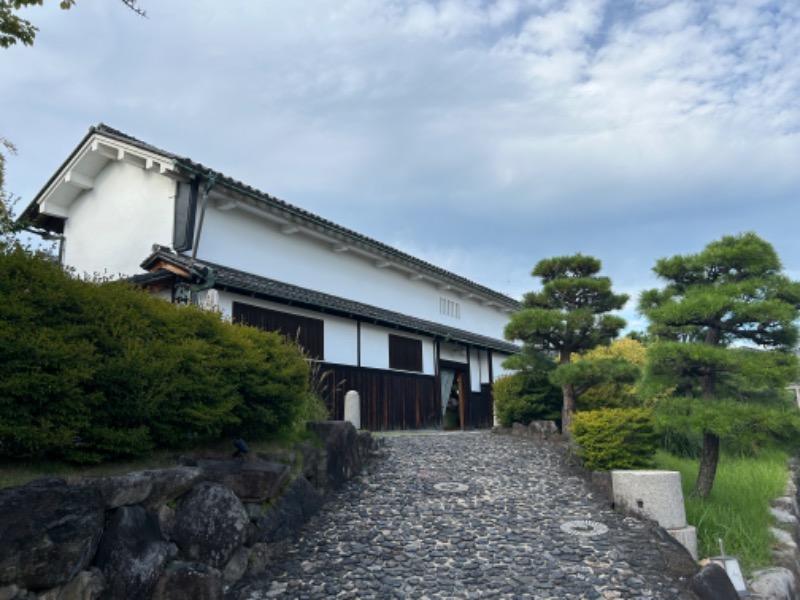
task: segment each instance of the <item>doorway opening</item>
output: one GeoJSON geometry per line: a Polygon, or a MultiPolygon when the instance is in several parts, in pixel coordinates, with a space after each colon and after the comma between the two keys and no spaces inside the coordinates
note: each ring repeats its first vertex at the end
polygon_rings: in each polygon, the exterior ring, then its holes
{"type": "Polygon", "coordinates": [[[444,369],[441,371],[442,393],[442,415],[443,429],[447,431],[464,430],[465,403],[464,388],[464,373],[450,369],[444,369]]]}

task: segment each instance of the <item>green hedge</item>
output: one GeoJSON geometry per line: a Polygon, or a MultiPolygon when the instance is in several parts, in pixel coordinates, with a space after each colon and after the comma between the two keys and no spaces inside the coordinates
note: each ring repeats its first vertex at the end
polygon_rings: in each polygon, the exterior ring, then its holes
{"type": "Polygon", "coordinates": [[[18,249],[0,253],[0,455],[12,457],[53,457],[82,462],[98,462],[112,457],[140,455],[154,448],[181,448],[234,435],[256,440],[299,427],[314,400],[308,393],[309,369],[300,349],[280,336],[223,322],[218,315],[190,307],[180,308],[120,283],[89,283],[67,276],[58,265],[18,249]]]}
{"type": "Polygon", "coordinates": [[[614,469],[634,469],[652,467],[658,443],[654,431],[651,410],[635,408],[633,409],[607,409],[575,413],[572,423],[573,440],[578,445],[578,455],[586,468],[592,471],[604,471],[614,469]]]}
{"type": "Polygon", "coordinates": [[[561,390],[553,385],[548,381],[546,373],[534,373],[520,372],[500,377],[493,383],[493,392],[495,412],[501,425],[509,428],[514,422],[525,424],[538,420],[553,420],[560,423],[563,398],[561,390]]]}

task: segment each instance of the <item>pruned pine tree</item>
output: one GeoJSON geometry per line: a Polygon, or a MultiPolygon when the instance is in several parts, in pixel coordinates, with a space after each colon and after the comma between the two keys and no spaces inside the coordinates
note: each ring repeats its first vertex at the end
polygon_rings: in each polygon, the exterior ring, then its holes
{"type": "MultiPolygon", "coordinates": [[[[675,387],[677,395],[698,398],[707,404],[729,399],[746,400],[748,395],[740,388],[744,385],[751,389],[782,389],[797,373],[797,363],[791,351],[797,341],[797,328],[795,324],[800,306],[800,283],[791,281],[782,272],[782,265],[773,247],[752,232],[735,236],[727,236],[709,244],[700,253],[660,259],[652,270],[667,283],[664,288],[647,290],[641,294],[638,309],[650,322],[650,331],[658,340],[649,351],[649,375],[675,387]],[[752,347],[771,352],[754,351],[752,347]]],[[[699,474],[691,495],[705,498],[711,493],[719,460],[720,437],[710,422],[703,426],[703,445],[699,474]]]]}
{"type": "MultiPolygon", "coordinates": [[[[601,261],[593,257],[578,254],[541,260],[533,269],[532,276],[541,278],[542,290],[525,294],[520,311],[513,315],[505,329],[505,337],[510,340],[519,340],[524,344],[525,352],[553,354],[560,365],[568,364],[573,353],[579,353],[611,342],[626,324],[621,317],[608,313],[622,308],[628,299],[628,295],[612,293],[610,278],[598,275],[601,269],[601,261]]],[[[576,407],[575,387],[570,383],[565,383],[561,386],[563,395],[562,418],[562,431],[568,435],[571,419],[576,407]]]]}

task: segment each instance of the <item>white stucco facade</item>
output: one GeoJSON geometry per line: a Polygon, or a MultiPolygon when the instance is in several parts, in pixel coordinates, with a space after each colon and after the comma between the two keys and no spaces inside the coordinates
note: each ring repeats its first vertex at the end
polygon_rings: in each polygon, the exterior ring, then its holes
{"type": "Polygon", "coordinates": [[[175,193],[176,185],[170,178],[121,161],[110,162],[96,177],[92,188],[81,193],[69,207],[64,227],[64,240],[63,260],[66,265],[75,268],[79,274],[133,275],[141,271],[140,262],[151,250],[154,243],[165,245],[171,244],[175,193]]]}
{"type": "Polygon", "coordinates": [[[508,320],[508,313],[495,306],[484,306],[480,300],[455,294],[425,276],[420,277],[395,267],[381,263],[349,246],[320,239],[307,229],[300,227],[288,227],[273,220],[267,212],[230,206],[219,200],[209,203],[197,250],[198,257],[215,263],[227,265],[254,274],[321,291],[434,322],[496,338],[502,338],[502,330],[508,320]],[[442,299],[449,300],[451,310],[457,317],[442,313],[442,299]],[[225,211],[218,206],[229,206],[225,211]]]}

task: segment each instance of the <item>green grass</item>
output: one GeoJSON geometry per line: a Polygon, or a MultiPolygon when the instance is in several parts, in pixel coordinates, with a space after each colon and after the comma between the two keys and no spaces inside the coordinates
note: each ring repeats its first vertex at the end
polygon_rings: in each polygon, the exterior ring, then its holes
{"type": "Polygon", "coordinates": [[[681,473],[688,523],[696,527],[698,535],[698,553],[701,558],[719,555],[719,539],[723,539],[726,555],[737,557],[743,570],[748,574],[760,567],[768,566],[772,560],[771,550],[773,539],[768,530],[775,523],[770,511],[770,502],[784,493],[788,476],[787,453],[777,450],[764,451],[756,458],[721,457],[713,490],[709,498],[705,500],[689,497],[696,479],[698,468],[698,460],[678,458],[664,452],[659,452],[656,457],[657,469],[677,470],[681,473]]]}

